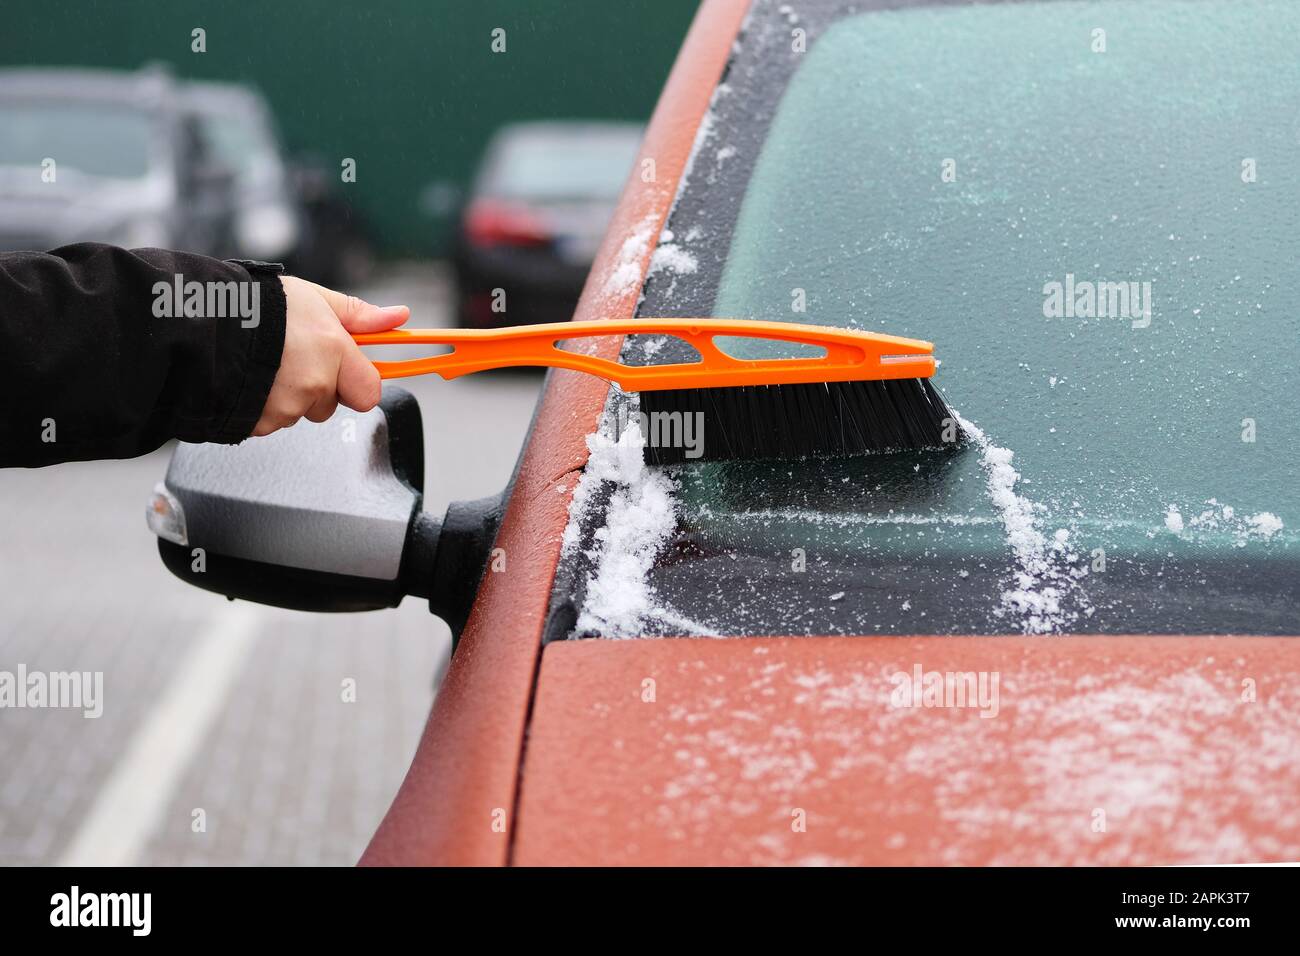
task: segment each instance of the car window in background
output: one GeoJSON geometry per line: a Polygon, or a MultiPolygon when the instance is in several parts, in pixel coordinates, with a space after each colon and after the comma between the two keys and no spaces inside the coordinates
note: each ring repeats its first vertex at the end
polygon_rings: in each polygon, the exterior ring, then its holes
{"type": "Polygon", "coordinates": [[[641,127],[635,125],[617,126],[613,124],[560,126],[545,124],[514,130],[499,143],[484,185],[484,192],[498,197],[542,200],[587,199],[613,199],[618,196],[634,161],[642,133],[641,127]]]}
{"type": "Polygon", "coordinates": [[[256,115],[207,111],[197,113],[205,143],[217,159],[234,171],[241,184],[246,187],[274,180],[282,174],[283,166],[273,134],[256,115]]]}
{"type": "Polygon", "coordinates": [[[40,168],[45,158],[55,158],[59,171],[75,171],[86,175],[119,179],[138,179],[149,173],[155,124],[147,112],[91,101],[60,101],[51,99],[22,102],[0,100],[0,166],[40,168]]]}
{"type": "MultiPolygon", "coordinates": [[[[838,460],[688,465],[678,471],[681,533],[651,575],[656,589],[677,612],[721,633],[944,633],[1018,631],[1295,633],[1300,592],[1300,486],[1293,477],[1300,406],[1288,345],[1300,338],[1300,288],[1285,280],[1300,257],[1300,186],[1290,171],[1300,102],[1300,69],[1291,40],[1300,24],[1295,4],[1166,1],[917,7],[868,13],[799,11],[815,40],[797,65],[752,166],[725,256],[707,209],[737,152],[728,132],[761,122],[736,91],[718,100],[715,128],[670,222],[674,235],[703,234],[701,246],[682,245],[700,268],[647,285],[643,314],[696,314],[690,291],[715,285],[712,314],[857,327],[933,340],[941,364],[935,380],[954,408],[985,436],[962,449],[838,460]],[[1093,28],[1105,21],[1109,52],[1092,52],[1093,28]],[[1078,311],[1054,303],[1050,283],[1071,294],[1078,311]],[[1089,308],[1083,284],[1101,291],[1089,308]]],[[[750,30],[731,75],[788,55],[788,26],[775,10],[750,30]]]]}

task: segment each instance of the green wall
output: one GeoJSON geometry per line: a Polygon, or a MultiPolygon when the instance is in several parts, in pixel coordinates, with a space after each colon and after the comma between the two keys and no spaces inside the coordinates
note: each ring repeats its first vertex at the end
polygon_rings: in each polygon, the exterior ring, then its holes
{"type": "Polygon", "coordinates": [[[251,81],[269,97],[290,150],[316,152],[336,169],[343,156],[357,159],[357,183],[343,187],[371,219],[387,252],[402,254],[440,252],[448,224],[419,211],[418,196],[433,181],[465,185],[491,132],[504,122],[533,118],[648,118],[697,5],[697,0],[380,0],[349,2],[314,0],[55,0],[7,4],[0,36],[0,65],[48,65],[134,68],[150,62],[168,62],[179,77],[251,81]],[[206,29],[207,53],[191,53],[191,29],[206,29]],[[492,30],[506,30],[506,53],[491,52],[492,30]]]}

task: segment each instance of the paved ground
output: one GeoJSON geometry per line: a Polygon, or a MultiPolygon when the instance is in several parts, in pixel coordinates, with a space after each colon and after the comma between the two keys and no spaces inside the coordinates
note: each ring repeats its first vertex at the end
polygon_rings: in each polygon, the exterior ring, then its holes
{"type": "MultiPolygon", "coordinates": [[[[165,470],[168,449],[131,461],[0,471],[0,671],[102,671],[103,716],[89,720],[78,710],[0,708],[0,864],[76,862],[280,864],[352,864],[360,853],[403,777],[449,653],[449,634],[422,602],[410,598],[397,610],[358,615],[310,615],[232,602],[182,585],[162,568],[142,516],[147,494],[165,470]]],[[[410,381],[425,411],[427,508],[439,511],[453,498],[475,497],[500,489],[512,470],[541,381],[538,375],[410,381]]],[[[360,293],[381,304],[408,302],[416,313],[412,325],[446,324],[448,283],[437,265],[411,264],[391,271],[360,293]]]]}

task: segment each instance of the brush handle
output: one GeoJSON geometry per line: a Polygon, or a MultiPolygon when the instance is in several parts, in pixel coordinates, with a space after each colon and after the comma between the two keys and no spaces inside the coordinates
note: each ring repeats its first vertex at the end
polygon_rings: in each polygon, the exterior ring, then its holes
{"type": "Polygon", "coordinates": [[[935,368],[932,343],[865,331],[770,321],[706,318],[640,318],[629,320],[569,322],[484,330],[458,329],[397,330],[353,335],[358,345],[423,344],[453,346],[449,353],[401,361],[373,361],[383,379],[434,373],[448,379],[483,370],[521,366],[542,366],[571,369],[596,375],[631,391],[836,381],[897,379],[931,377],[935,368]],[[700,354],[700,362],[630,366],[581,352],[582,340],[626,334],[669,334],[685,341],[700,354]],[[824,348],[825,356],[750,360],[733,358],[718,348],[713,338],[720,335],[777,340],[824,348]],[[559,348],[566,341],[578,347],[559,348]]]}

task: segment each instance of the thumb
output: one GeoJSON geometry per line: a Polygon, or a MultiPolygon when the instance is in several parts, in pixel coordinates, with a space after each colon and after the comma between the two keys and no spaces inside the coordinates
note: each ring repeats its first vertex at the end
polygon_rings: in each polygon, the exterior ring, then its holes
{"type": "Polygon", "coordinates": [[[409,319],[410,309],[403,305],[383,307],[373,305],[353,295],[349,295],[321,286],[313,284],[316,289],[335,314],[344,328],[353,334],[385,331],[398,327],[409,319]]]}

